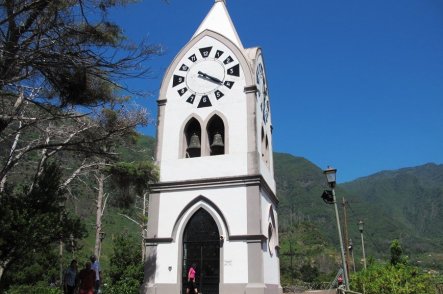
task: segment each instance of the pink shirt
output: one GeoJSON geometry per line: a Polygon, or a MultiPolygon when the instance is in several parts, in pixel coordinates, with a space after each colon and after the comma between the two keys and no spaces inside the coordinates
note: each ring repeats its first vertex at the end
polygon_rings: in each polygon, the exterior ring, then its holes
{"type": "Polygon", "coordinates": [[[195,269],[192,267],[191,266],[188,272],[188,280],[193,279],[195,279],[195,269]]]}

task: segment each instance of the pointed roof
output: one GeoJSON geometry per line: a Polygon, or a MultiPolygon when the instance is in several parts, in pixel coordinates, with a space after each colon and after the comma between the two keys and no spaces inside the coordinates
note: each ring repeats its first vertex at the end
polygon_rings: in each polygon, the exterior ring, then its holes
{"type": "Polygon", "coordinates": [[[225,0],[215,0],[215,2],[211,9],[195,33],[194,32],[193,38],[202,32],[206,30],[210,30],[222,35],[231,41],[235,44],[240,48],[243,49],[243,46],[239,37],[232,21],[227,10],[225,0]]]}

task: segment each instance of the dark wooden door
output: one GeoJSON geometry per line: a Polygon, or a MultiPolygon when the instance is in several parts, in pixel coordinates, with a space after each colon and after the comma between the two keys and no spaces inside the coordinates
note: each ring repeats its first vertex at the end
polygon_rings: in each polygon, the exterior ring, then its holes
{"type": "Polygon", "coordinates": [[[210,214],[205,209],[199,209],[191,218],[185,228],[183,240],[183,258],[182,293],[186,293],[188,271],[193,262],[196,266],[196,283],[199,293],[208,294],[219,294],[220,270],[220,237],[217,225],[210,214]]]}

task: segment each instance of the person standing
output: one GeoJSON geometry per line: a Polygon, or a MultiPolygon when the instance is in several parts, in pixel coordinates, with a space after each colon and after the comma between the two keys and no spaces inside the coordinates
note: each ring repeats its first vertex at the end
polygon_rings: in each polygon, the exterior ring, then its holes
{"type": "Polygon", "coordinates": [[[64,293],[67,294],[74,294],[77,284],[77,277],[78,271],[77,266],[77,262],[76,260],[72,260],[69,267],[65,270],[63,285],[64,283],[64,293]]]}
{"type": "Polygon", "coordinates": [[[186,292],[188,294],[191,292],[192,293],[198,293],[197,288],[195,283],[196,269],[196,265],[194,262],[189,269],[188,274],[188,286],[186,292]]]}
{"type": "Polygon", "coordinates": [[[91,269],[91,264],[88,260],[85,264],[85,268],[80,271],[78,275],[79,285],[79,294],[93,294],[94,292],[95,278],[95,274],[94,270],[91,269]]]}
{"type": "Polygon", "coordinates": [[[101,276],[100,264],[95,255],[92,255],[90,258],[92,265],[92,267],[91,267],[95,272],[96,278],[95,276],[94,293],[95,294],[99,293],[100,288],[101,276]]]}

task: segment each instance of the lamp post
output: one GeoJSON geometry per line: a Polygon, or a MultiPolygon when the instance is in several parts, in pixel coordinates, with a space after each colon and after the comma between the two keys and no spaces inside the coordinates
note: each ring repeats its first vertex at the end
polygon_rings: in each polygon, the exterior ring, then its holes
{"type": "Polygon", "coordinates": [[[336,179],[336,175],[337,169],[331,168],[333,167],[328,167],[327,169],[323,171],[326,177],[329,186],[332,190],[332,194],[333,202],[335,209],[336,216],[337,226],[339,237],[341,252],[342,262],[343,268],[344,282],[346,290],[349,290],[349,283],[348,274],[345,257],[344,250],[342,235],[341,231],[340,222],[337,204],[335,193],[336,179]]]}
{"type": "Polygon", "coordinates": [[[365,253],[364,240],[363,233],[364,227],[364,223],[361,219],[358,223],[358,227],[361,234],[362,249],[363,257],[364,267],[366,271],[367,268],[365,253]]]}

